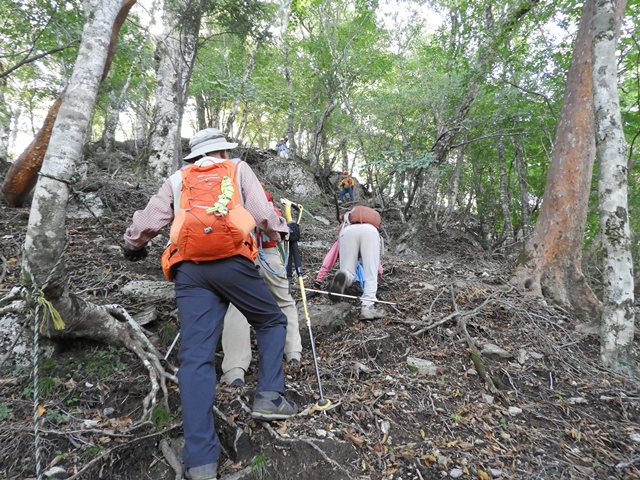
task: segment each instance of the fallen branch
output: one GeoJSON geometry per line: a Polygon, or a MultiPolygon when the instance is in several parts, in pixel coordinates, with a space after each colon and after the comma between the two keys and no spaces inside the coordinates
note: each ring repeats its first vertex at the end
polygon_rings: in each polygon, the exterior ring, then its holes
{"type": "Polygon", "coordinates": [[[466,327],[468,318],[472,317],[486,305],[493,300],[493,295],[489,295],[485,301],[480,306],[468,313],[460,312],[455,296],[453,285],[450,285],[450,291],[455,312],[459,317],[457,324],[458,329],[464,338],[468,346],[471,353],[471,358],[474,364],[476,370],[485,383],[487,390],[496,395],[499,393],[496,387],[496,382],[499,387],[499,379],[490,376],[487,371],[483,361],[474,341],[469,334],[466,327]]]}

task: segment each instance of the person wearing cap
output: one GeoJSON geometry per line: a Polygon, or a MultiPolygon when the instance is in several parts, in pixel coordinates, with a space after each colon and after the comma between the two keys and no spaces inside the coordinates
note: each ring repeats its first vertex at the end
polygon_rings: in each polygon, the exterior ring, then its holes
{"type": "MultiPolygon", "coordinates": [[[[264,420],[281,420],[297,414],[297,406],[284,398],[284,375],[282,362],[286,335],[287,319],[273,298],[254,263],[244,255],[235,255],[227,258],[201,262],[183,261],[172,266],[173,279],[180,322],[181,345],[178,355],[180,366],[178,371],[185,443],[183,457],[187,478],[200,480],[215,479],[221,447],[214,425],[213,407],[216,390],[215,352],[223,326],[223,319],[229,306],[232,302],[255,329],[259,353],[258,382],[251,413],[254,418],[264,420]]],[[[203,167],[219,162],[231,161],[236,165],[235,180],[241,191],[245,208],[253,217],[258,228],[273,240],[299,240],[299,230],[277,214],[267,201],[259,181],[250,167],[238,159],[229,160],[228,151],[237,147],[237,143],[228,142],[222,132],[212,127],[197,133],[189,142],[190,152],[184,161],[203,167]]],[[[134,212],[132,223],[124,233],[124,257],[132,262],[147,257],[147,243],[174,219],[174,213],[179,208],[182,189],[182,171],[180,170],[166,180],[144,209],[134,212]]]]}
{"type": "Polygon", "coordinates": [[[353,190],[355,183],[352,177],[350,177],[348,171],[343,171],[343,177],[339,185],[340,192],[339,197],[340,202],[344,202],[344,196],[347,192],[349,195],[351,203],[354,201],[354,195],[353,190]]]}
{"type": "MultiPolygon", "coordinates": [[[[257,232],[257,239],[260,249],[259,256],[256,260],[256,264],[260,266],[260,273],[263,277],[269,290],[287,318],[287,332],[284,350],[284,356],[289,367],[297,367],[301,364],[302,345],[299,327],[299,318],[296,303],[291,294],[283,259],[283,255],[280,243],[272,240],[261,232],[257,232]]],[[[250,326],[246,319],[234,306],[230,305],[225,317],[222,338],[223,357],[221,382],[236,387],[244,386],[244,376],[250,364],[252,355],[251,350],[250,326]]],[[[273,203],[273,196],[266,190],[266,186],[262,183],[265,196],[276,213],[281,217],[281,212],[273,203]]]]}

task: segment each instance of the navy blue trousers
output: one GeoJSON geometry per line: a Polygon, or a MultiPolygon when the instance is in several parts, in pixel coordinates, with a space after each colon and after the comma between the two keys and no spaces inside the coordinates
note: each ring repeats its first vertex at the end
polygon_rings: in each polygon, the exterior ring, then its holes
{"type": "Polygon", "coordinates": [[[182,410],[185,444],[183,457],[186,468],[190,468],[216,462],[222,449],[214,425],[213,407],[216,389],[215,352],[223,326],[223,321],[229,303],[233,303],[255,329],[259,356],[257,392],[266,391],[284,392],[283,354],[286,336],[287,319],[278,306],[266,286],[256,266],[242,255],[225,259],[196,263],[186,261],[177,265],[174,280],[176,297],[181,327],[181,345],[178,356],[180,363],[178,373],[182,410]]]}
{"type": "Polygon", "coordinates": [[[348,193],[349,195],[350,201],[353,202],[354,200],[354,195],[352,187],[347,189],[342,189],[339,194],[339,200],[342,202],[344,199],[345,194],[348,193]]]}

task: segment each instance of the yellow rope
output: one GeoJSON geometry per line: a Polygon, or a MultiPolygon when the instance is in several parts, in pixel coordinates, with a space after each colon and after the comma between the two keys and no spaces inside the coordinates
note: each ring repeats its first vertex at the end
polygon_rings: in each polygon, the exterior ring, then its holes
{"type": "Polygon", "coordinates": [[[56,330],[61,330],[65,328],[65,324],[61,316],[52,304],[51,302],[46,299],[44,294],[41,290],[38,295],[36,300],[39,305],[44,308],[44,315],[52,320],[53,325],[56,330]]]}

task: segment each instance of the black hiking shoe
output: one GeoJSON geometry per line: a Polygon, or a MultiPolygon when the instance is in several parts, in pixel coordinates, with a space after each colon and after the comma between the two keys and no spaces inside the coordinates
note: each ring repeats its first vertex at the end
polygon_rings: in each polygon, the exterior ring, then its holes
{"type": "Polygon", "coordinates": [[[347,276],[346,272],[342,271],[338,271],[335,276],[330,286],[329,291],[329,299],[334,303],[339,302],[342,298],[331,294],[338,294],[342,295],[346,287],[347,280],[347,276]]]}

